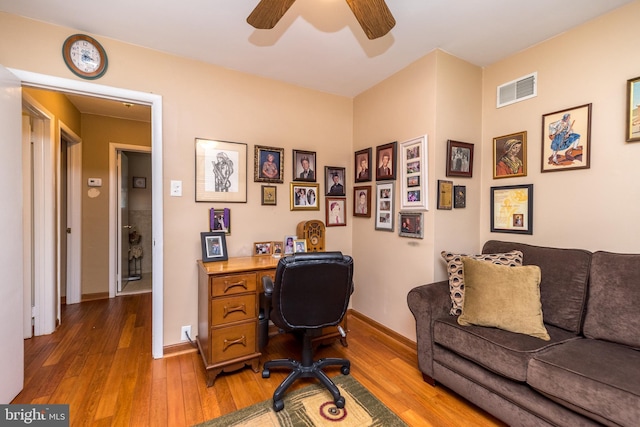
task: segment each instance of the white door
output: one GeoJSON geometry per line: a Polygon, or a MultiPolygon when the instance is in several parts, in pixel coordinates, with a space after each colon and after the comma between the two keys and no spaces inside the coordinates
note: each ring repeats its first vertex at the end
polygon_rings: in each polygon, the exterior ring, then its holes
{"type": "Polygon", "coordinates": [[[17,77],[0,65],[0,115],[2,122],[0,129],[0,199],[3,207],[0,211],[0,238],[4,244],[0,246],[0,270],[2,274],[2,285],[0,288],[0,351],[0,404],[8,404],[23,388],[24,362],[23,321],[23,212],[22,157],[21,83],[17,77]]]}
{"type": "Polygon", "coordinates": [[[119,217],[118,221],[120,232],[120,238],[116,245],[119,253],[119,262],[117,266],[118,287],[117,292],[122,292],[126,281],[130,280],[130,275],[128,270],[129,258],[129,233],[132,231],[129,222],[128,177],[128,158],[125,152],[118,150],[118,160],[119,198],[119,217]]]}

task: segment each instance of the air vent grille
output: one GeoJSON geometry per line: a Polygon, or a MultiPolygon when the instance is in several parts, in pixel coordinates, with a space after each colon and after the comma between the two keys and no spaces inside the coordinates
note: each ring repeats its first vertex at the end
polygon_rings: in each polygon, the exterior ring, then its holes
{"type": "Polygon", "coordinates": [[[497,87],[497,108],[499,108],[537,96],[537,73],[532,73],[497,87]]]}

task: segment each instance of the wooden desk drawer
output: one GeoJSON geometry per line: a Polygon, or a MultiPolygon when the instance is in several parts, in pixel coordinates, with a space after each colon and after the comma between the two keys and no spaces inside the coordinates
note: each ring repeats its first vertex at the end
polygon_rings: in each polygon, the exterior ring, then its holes
{"type": "Polygon", "coordinates": [[[251,354],[256,352],[256,335],[257,325],[255,321],[245,323],[231,327],[215,328],[211,329],[211,359],[213,364],[229,360],[251,354]]]}
{"type": "Polygon", "coordinates": [[[253,319],[257,318],[256,305],[256,293],[227,297],[211,299],[211,318],[212,326],[216,326],[232,322],[253,319]]]}
{"type": "Polygon", "coordinates": [[[255,292],[256,288],[256,273],[248,273],[246,274],[241,274],[227,275],[211,278],[211,294],[213,297],[229,295],[247,292],[255,292]]]}

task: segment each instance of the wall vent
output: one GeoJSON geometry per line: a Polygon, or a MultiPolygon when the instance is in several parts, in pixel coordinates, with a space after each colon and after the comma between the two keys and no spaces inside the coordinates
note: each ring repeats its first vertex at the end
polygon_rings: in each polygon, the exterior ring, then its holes
{"type": "Polygon", "coordinates": [[[538,96],[537,95],[537,72],[524,76],[512,81],[499,86],[497,89],[497,108],[498,108],[538,96]]]}

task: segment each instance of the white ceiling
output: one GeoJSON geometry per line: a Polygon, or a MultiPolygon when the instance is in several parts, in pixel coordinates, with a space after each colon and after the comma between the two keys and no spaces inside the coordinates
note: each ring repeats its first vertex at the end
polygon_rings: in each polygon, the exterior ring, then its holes
{"type": "Polygon", "coordinates": [[[97,39],[110,38],[325,92],[353,97],[437,48],[478,66],[486,66],[635,0],[385,0],[397,23],[388,35],[375,40],[368,40],[344,0],[297,0],[273,30],[256,30],[245,21],[259,0],[116,0],[100,1],[78,0],[0,0],[0,10],[67,27],[94,35],[97,39]]]}

